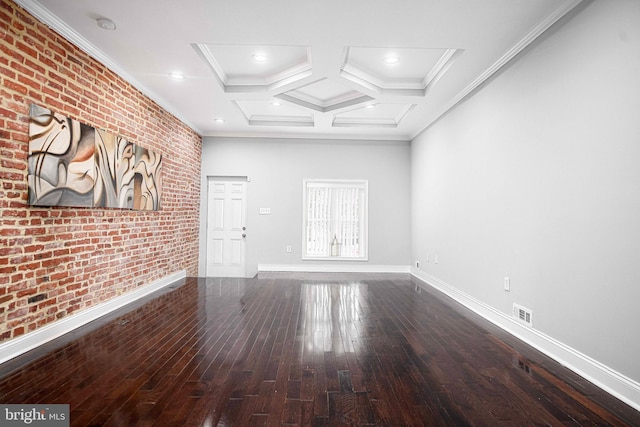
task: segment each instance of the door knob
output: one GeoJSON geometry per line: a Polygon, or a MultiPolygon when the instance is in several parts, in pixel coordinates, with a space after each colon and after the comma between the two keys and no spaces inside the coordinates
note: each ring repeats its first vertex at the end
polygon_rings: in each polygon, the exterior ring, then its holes
{"type": "Polygon", "coordinates": [[[242,235],[242,238],[246,238],[246,234],[244,232],[242,235]]]}

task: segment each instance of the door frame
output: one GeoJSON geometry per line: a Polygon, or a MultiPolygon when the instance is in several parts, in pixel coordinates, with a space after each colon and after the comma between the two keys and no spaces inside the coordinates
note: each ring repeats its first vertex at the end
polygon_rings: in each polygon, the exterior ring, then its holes
{"type": "MultiPolygon", "coordinates": [[[[205,245],[205,255],[204,264],[205,276],[209,277],[209,264],[210,238],[211,204],[212,200],[211,195],[211,187],[214,182],[244,182],[243,203],[243,209],[242,216],[244,220],[244,227],[246,227],[248,210],[247,205],[248,184],[250,181],[248,176],[222,175],[209,175],[207,178],[207,187],[206,206],[207,206],[205,235],[206,240],[205,245]]],[[[232,277],[247,277],[247,239],[244,237],[242,247],[242,256],[241,256],[243,263],[241,269],[241,275],[232,277]]]]}

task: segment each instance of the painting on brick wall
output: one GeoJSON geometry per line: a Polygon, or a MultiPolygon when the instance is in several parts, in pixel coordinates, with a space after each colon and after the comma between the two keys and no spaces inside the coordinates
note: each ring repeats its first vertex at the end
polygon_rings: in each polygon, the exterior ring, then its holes
{"type": "Polygon", "coordinates": [[[32,104],[30,113],[28,179],[30,204],[40,206],[69,206],[119,208],[141,210],[159,210],[161,206],[162,172],[162,156],[106,131],[94,128],[39,106],[32,104]]]}

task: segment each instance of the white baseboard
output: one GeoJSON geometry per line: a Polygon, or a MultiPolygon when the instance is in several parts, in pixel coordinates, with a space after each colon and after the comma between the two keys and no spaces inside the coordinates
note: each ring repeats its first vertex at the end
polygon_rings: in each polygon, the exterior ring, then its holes
{"type": "Polygon", "coordinates": [[[294,264],[290,265],[276,264],[258,264],[258,272],[296,272],[341,273],[411,273],[410,266],[388,265],[374,265],[364,264],[358,265],[350,264],[346,265],[330,264],[294,264]]]}
{"type": "MultiPolygon", "coordinates": [[[[348,272],[371,273],[410,273],[426,286],[430,286],[442,292],[504,330],[530,345],[632,407],[640,412],[640,383],[633,380],[580,352],[537,330],[524,326],[509,316],[459,290],[434,276],[409,266],[357,265],[346,265],[342,266],[332,265],[287,265],[263,264],[258,266],[258,271],[307,272],[334,272],[341,273],[348,272]]],[[[152,283],[98,305],[69,316],[29,333],[0,344],[0,364],[5,362],[126,305],[186,277],[186,271],[181,271],[160,279],[152,283]]]]}
{"type": "Polygon", "coordinates": [[[633,380],[580,352],[539,331],[525,326],[509,316],[459,290],[436,277],[415,268],[411,266],[411,274],[425,284],[442,292],[499,327],[542,352],[556,361],[635,409],[640,411],[640,383],[633,380]]]}
{"type": "Polygon", "coordinates": [[[143,297],[175,282],[186,277],[186,271],[183,270],[164,277],[144,286],[139,287],[128,293],[115,297],[110,300],[68,316],[23,335],[0,344],[0,364],[5,362],[65,334],[143,297]]]}

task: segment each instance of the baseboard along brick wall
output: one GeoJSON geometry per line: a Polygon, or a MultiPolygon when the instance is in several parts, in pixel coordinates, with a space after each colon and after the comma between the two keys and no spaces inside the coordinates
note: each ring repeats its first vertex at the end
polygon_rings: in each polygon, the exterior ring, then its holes
{"type": "Polygon", "coordinates": [[[0,342],[25,334],[70,315],[127,293],[178,271],[185,270],[187,275],[197,275],[200,188],[201,136],[120,77],[9,0],[0,1],[0,342]],[[36,104],[94,127],[106,130],[163,155],[162,209],[158,211],[78,208],[46,208],[29,206],[27,184],[30,104],[36,104]]]}

